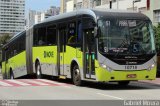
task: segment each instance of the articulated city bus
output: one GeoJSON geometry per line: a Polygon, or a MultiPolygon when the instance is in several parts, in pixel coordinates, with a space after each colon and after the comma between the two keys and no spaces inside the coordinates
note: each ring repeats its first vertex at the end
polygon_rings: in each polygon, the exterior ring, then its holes
{"type": "Polygon", "coordinates": [[[154,35],[151,22],[149,18],[144,15],[140,13],[132,12],[107,10],[103,10],[93,9],[95,10],[84,9],[51,17],[40,23],[35,25],[31,28],[16,35],[5,45],[4,44],[2,55],[3,53],[2,71],[4,79],[12,79],[17,78],[22,76],[35,74],[37,78],[41,78],[45,75],[57,76],[57,77],[65,79],[67,78],[72,79],[75,85],[81,85],[83,80],[84,81],[111,82],[117,82],[122,85],[127,85],[130,81],[147,80],[154,80],[156,76],[156,53],[155,48],[154,35]]]}

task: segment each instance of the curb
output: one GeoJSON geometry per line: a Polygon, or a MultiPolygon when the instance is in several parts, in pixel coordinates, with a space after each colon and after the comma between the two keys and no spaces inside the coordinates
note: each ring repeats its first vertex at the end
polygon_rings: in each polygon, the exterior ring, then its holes
{"type": "Polygon", "coordinates": [[[160,78],[158,78],[158,79],[150,81],[144,80],[146,81],[139,81],[139,82],[152,84],[160,85],[160,78]]]}

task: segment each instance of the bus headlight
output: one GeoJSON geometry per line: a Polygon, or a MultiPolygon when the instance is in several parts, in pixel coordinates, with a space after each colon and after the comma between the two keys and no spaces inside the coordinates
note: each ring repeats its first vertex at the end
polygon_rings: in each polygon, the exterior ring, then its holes
{"type": "Polygon", "coordinates": [[[108,67],[104,64],[102,64],[100,65],[104,68],[106,68],[108,67]]]}
{"type": "Polygon", "coordinates": [[[155,66],[155,64],[153,64],[146,70],[151,71],[155,66]]]}
{"type": "Polygon", "coordinates": [[[104,64],[101,64],[101,65],[105,70],[106,68],[109,72],[113,71],[113,69],[104,64]]]}

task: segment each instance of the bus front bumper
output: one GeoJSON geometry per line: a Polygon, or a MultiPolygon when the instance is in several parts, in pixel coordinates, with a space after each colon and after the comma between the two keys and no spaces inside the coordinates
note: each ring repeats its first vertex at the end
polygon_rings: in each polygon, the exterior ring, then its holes
{"type": "Polygon", "coordinates": [[[118,71],[112,70],[114,71],[107,71],[106,69],[99,67],[101,68],[97,68],[96,71],[96,80],[99,81],[107,82],[110,81],[131,81],[146,80],[155,80],[156,76],[156,73],[157,67],[155,67],[151,70],[150,71],[146,70],[131,71],[125,70],[118,71]]]}

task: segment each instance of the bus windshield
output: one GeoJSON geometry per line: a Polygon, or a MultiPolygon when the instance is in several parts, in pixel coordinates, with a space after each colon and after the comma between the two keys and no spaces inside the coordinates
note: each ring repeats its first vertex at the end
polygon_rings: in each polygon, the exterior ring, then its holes
{"type": "Polygon", "coordinates": [[[155,49],[154,38],[153,29],[150,21],[140,20],[124,19],[117,20],[119,19],[100,19],[99,21],[98,19],[99,35],[99,43],[98,41],[99,49],[100,53],[105,54],[125,55],[127,54],[130,55],[136,55],[151,54],[155,53],[155,49]]]}

